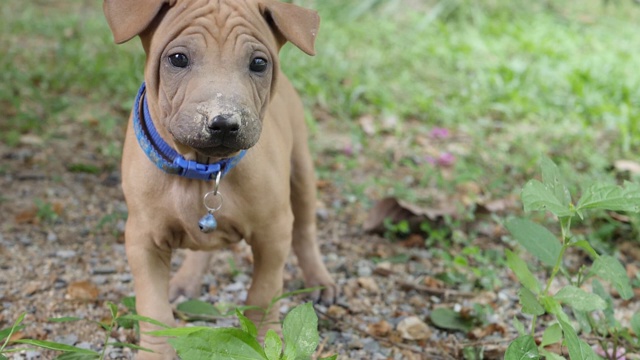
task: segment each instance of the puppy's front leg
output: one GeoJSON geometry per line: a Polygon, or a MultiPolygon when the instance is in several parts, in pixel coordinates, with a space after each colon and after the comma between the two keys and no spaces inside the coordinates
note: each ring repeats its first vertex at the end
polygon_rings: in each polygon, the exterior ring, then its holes
{"type": "MultiPolygon", "coordinates": [[[[157,320],[170,326],[175,324],[168,297],[170,270],[171,248],[163,249],[157,246],[150,234],[138,230],[128,221],[126,232],[126,251],[134,281],[134,285],[136,297],[136,309],[138,314],[147,317],[157,320]]],[[[141,335],[140,346],[153,350],[154,353],[139,351],[136,360],[170,360],[175,357],[175,353],[171,346],[166,342],[166,338],[156,337],[144,334],[147,332],[162,329],[156,325],[140,322],[140,329],[141,335]]]]}
{"type": "MultiPolygon", "coordinates": [[[[273,299],[282,294],[284,265],[290,251],[291,243],[292,217],[288,216],[284,220],[271,225],[268,230],[259,231],[249,242],[253,253],[254,261],[253,276],[246,303],[250,306],[256,306],[266,310],[273,299]]],[[[280,330],[278,305],[274,304],[269,313],[258,310],[247,310],[245,315],[259,327],[259,335],[263,337],[268,329],[280,330]]]]}

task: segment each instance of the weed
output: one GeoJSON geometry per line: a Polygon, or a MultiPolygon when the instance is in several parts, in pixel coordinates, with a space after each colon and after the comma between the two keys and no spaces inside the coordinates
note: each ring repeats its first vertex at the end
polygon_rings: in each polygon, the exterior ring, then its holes
{"type": "MultiPolygon", "coordinates": [[[[513,236],[529,253],[537,258],[551,274],[543,285],[530,271],[525,261],[513,252],[506,250],[506,263],[516,275],[522,286],[519,295],[522,312],[532,317],[530,334],[523,334],[510,344],[504,359],[538,358],[542,356],[549,359],[557,359],[558,355],[552,354],[544,347],[564,341],[571,359],[594,359],[599,358],[592,348],[583,340],[578,337],[580,330],[585,333],[593,331],[597,333],[601,354],[608,359],[618,359],[624,347],[631,351],[637,351],[640,347],[638,339],[631,339],[628,329],[622,327],[614,317],[613,300],[609,292],[605,290],[599,279],[606,281],[617,291],[622,299],[630,299],[633,295],[631,284],[624,268],[617,259],[611,256],[598,254],[587,240],[574,237],[571,232],[572,222],[577,218],[584,219],[588,210],[604,210],[640,213],[640,185],[626,182],[624,187],[608,184],[595,184],[585,189],[580,199],[575,204],[558,168],[551,160],[542,159],[542,181],[532,180],[527,183],[522,192],[522,199],[525,211],[538,211],[549,212],[557,217],[560,229],[559,238],[544,227],[529,220],[513,219],[507,223],[507,227],[513,236]],[[571,248],[583,250],[593,261],[592,266],[584,265],[574,274],[565,267],[563,260],[566,252],[571,248]],[[538,347],[534,338],[538,319],[545,314],[552,315],[556,322],[546,328],[542,337],[542,342],[538,347]],[[559,275],[564,276],[569,284],[553,294],[552,285],[559,275]],[[570,315],[577,321],[579,328],[574,328],[570,315]],[[589,282],[592,288],[590,292],[584,289],[589,282]],[[572,310],[567,312],[564,307],[572,310]]],[[[635,314],[634,321],[640,318],[640,314],[635,314]]]]}

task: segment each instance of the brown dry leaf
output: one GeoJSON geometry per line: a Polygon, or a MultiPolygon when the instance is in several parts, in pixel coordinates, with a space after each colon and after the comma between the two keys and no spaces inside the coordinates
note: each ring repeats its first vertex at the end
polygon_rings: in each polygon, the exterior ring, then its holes
{"type": "Polygon", "coordinates": [[[343,318],[348,312],[346,309],[340,306],[336,305],[331,305],[327,310],[327,314],[332,317],[337,318],[343,318]]]}
{"type": "Polygon", "coordinates": [[[392,328],[391,324],[384,320],[380,321],[376,323],[370,324],[367,327],[367,331],[371,334],[375,336],[382,337],[388,337],[392,330],[392,328]]]}
{"type": "Polygon", "coordinates": [[[640,174],[640,163],[630,160],[618,160],[614,162],[614,168],[619,172],[628,172],[632,174],[640,174]]]}
{"type": "Polygon", "coordinates": [[[446,284],[442,281],[436,278],[429,276],[425,276],[423,283],[426,286],[433,288],[439,289],[446,288],[446,284]]]}
{"type": "Polygon", "coordinates": [[[508,197],[500,199],[481,201],[478,204],[477,211],[481,213],[503,213],[512,210],[519,209],[521,205],[516,196],[508,196],[508,197]]]}
{"type": "Polygon", "coordinates": [[[387,197],[377,202],[370,211],[363,225],[363,229],[367,232],[374,233],[381,233],[385,231],[384,220],[389,219],[392,223],[397,223],[401,221],[408,221],[410,228],[413,232],[417,232],[422,222],[427,221],[436,222],[442,219],[445,215],[456,216],[456,206],[450,205],[444,206],[440,208],[429,208],[423,207],[400,200],[394,197],[387,197]]]}
{"type": "Polygon", "coordinates": [[[503,335],[506,334],[506,330],[504,326],[500,324],[493,323],[481,328],[476,328],[472,330],[472,331],[468,333],[468,337],[473,340],[479,340],[491,335],[495,333],[499,333],[503,335]]]}
{"type": "Polygon", "coordinates": [[[38,210],[34,207],[27,210],[25,210],[17,214],[14,218],[15,222],[18,224],[35,224],[39,223],[37,216],[38,210]]]}
{"type": "Polygon", "coordinates": [[[424,237],[418,234],[412,234],[408,236],[406,240],[400,241],[399,244],[400,245],[407,248],[423,248],[425,245],[425,241],[424,237]]]}
{"type": "Polygon", "coordinates": [[[398,324],[397,329],[401,335],[403,339],[410,340],[424,340],[428,339],[432,335],[432,331],[425,322],[421,320],[415,316],[409,316],[404,319],[398,324]]]}
{"type": "Polygon", "coordinates": [[[35,281],[30,281],[32,282],[28,282],[24,287],[23,285],[22,291],[23,295],[29,296],[32,295],[37,292],[42,290],[44,286],[41,282],[35,281]]]}
{"type": "Polygon", "coordinates": [[[92,301],[97,299],[99,295],[99,291],[96,285],[89,281],[81,281],[77,282],[70,283],[67,289],[67,294],[70,300],[79,300],[92,301]]]}

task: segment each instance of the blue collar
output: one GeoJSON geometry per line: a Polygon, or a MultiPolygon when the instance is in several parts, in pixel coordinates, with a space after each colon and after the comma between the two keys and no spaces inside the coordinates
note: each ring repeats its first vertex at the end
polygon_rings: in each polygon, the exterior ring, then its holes
{"type": "Polygon", "coordinates": [[[139,90],[135,101],[133,115],[133,123],[135,134],[139,144],[151,162],[166,173],[175,174],[191,179],[203,180],[208,181],[216,178],[220,172],[222,177],[235,166],[242,158],[245,154],[247,150],[242,150],[239,154],[231,158],[221,160],[212,164],[202,164],[195,161],[187,160],[163,140],[157,131],[151,118],[148,107],[145,94],[145,83],[143,83],[139,90]],[[140,118],[140,106],[141,102],[143,105],[143,122],[140,118]]]}

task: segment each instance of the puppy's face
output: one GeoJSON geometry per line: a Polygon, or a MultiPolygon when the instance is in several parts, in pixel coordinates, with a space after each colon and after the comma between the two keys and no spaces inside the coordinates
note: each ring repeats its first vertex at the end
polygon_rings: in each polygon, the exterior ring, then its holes
{"type": "Polygon", "coordinates": [[[256,144],[260,136],[263,116],[277,71],[278,46],[267,21],[255,3],[235,0],[220,1],[193,0],[180,2],[175,6],[166,9],[156,18],[155,26],[143,40],[148,54],[146,73],[147,82],[157,82],[151,89],[158,92],[149,96],[155,96],[160,112],[160,121],[178,144],[188,147],[205,156],[212,157],[226,157],[256,144]]]}

